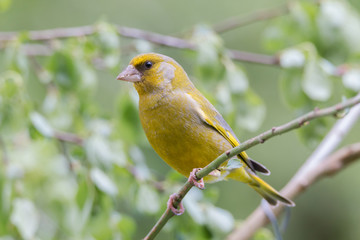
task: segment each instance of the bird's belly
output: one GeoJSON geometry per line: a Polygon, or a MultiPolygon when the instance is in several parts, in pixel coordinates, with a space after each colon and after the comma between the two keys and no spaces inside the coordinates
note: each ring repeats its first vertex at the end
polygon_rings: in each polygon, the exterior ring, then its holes
{"type": "Polygon", "coordinates": [[[188,176],[193,168],[200,168],[205,166],[225,151],[231,149],[231,144],[215,130],[203,122],[198,118],[186,112],[176,109],[167,108],[166,110],[160,108],[147,112],[142,112],[140,116],[147,138],[154,149],[165,162],[183,175],[188,176]]]}

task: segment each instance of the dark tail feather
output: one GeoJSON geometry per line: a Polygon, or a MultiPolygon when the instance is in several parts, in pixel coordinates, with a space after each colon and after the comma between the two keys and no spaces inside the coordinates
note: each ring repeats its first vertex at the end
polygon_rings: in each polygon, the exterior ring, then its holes
{"type": "Polygon", "coordinates": [[[264,175],[270,175],[271,172],[263,165],[256,161],[250,158],[246,158],[248,159],[244,160],[245,162],[251,170],[253,170],[254,173],[259,172],[263,174],[264,175]]]}

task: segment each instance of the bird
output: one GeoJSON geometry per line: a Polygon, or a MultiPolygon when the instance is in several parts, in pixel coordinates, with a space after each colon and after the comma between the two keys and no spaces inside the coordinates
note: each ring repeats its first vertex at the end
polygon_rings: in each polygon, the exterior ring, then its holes
{"type": "MultiPolygon", "coordinates": [[[[134,57],[126,68],[117,76],[117,80],[132,82],[139,96],[139,117],[147,139],[157,154],[171,167],[183,175],[192,179],[196,187],[203,188],[203,183],[196,178],[196,170],[204,167],[220,155],[232,148],[238,146],[240,142],[231,128],[221,115],[215,108],[201,93],[194,85],[181,65],[170,57],[156,53],[144,53],[134,57]]],[[[262,196],[270,205],[275,205],[279,202],[288,206],[295,206],[294,202],[282,195],[259,177],[258,172],[267,175],[271,173],[266,167],[252,159],[243,151],[235,157],[241,162],[240,167],[227,171],[226,167],[227,161],[204,178],[205,182],[212,182],[223,179],[233,179],[247,184],[262,196]]],[[[180,210],[169,206],[175,214],[181,214],[180,210]]],[[[172,199],[167,203],[171,205],[172,199]]]]}

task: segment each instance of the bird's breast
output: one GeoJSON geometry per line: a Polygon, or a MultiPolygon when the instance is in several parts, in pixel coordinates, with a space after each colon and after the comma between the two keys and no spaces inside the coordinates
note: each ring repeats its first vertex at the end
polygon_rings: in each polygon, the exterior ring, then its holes
{"type": "Polygon", "coordinates": [[[179,172],[187,176],[193,168],[197,168],[205,166],[223,152],[231,148],[231,144],[224,139],[219,133],[203,122],[197,114],[194,108],[193,103],[185,98],[181,98],[178,95],[162,97],[161,100],[153,103],[148,99],[144,98],[140,98],[139,109],[141,122],[149,142],[162,159],[179,172]]]}

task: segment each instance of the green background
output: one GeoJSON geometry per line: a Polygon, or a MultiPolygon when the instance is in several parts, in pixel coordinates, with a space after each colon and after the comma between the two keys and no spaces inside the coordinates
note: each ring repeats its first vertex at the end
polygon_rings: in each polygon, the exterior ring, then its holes
{"type": "MultiPolygon", "coordinates": [[[[169,35],[177,34],[190,29],[196,24],[201,23],[214,24],[232,16],[248,14],[261,9],[280,5],[286,1],[218,1],[200,0],[170,1],[166,0],[151,1],[147,0],[123,1],[65,0],[61,1],[49,0],[14,0],[9,10],[0,14],[0,31],[18,31],[35,30],[87,25],[91,25],[102,19],[118,25],[143,29],[169,35]]],[[[360,207],[359,175],[360,165],[356,163],[336,176],[323,180],[310,188],[307,192],[295,200],[297,206],[291,210],[291,219],[287,230],[283,239],[317,239],[360,239],[360,207]]],[[[302,145],[294,131],[271,140],[248,151],[248,154],[268,167],[273,174],[265,179],[279,190],[291,177],[313,151],[302,145]]],[[[260,129],[255,132],[246,132],[237,133],[240,140],[245,140],[274,126],[279,125],[295,117],[282,100],[279,88],[279,68],[246,63],[241,63],[246,70],[252,87],[263,99],[267,108],[266,120],[260,129]]],[[[256,208],[260,201],[259,196],[251,189],[240,183],[231,181],[216,183],[207,188],[220,188],[220,196],[216,205],[230,211],[236,219],[243,219],[247,216],[256,208]]],[[[262,46],[263,29],[268,22],[259,22],[222,34],[226,47],[241,50],[266,53],[262,46]]],[[[96,96],[104,113],[112,113],[116,95],[127,83],[115,81],[116,73],[97,72],[99,79],[99,88],[96,96]]],[[[183,66],[191,77],[193,70],[194,60],[189,53],[180,50],[163,47],[155,47],[156,51],[172,56],[183,66]]],[[[136,239],[142,237],[154,223],[154,218],[140,216],[136,219],[137,227],[136,239]]],[[[154,154],[154,158],[146,157],[147,164],[158,173],[165,175],[170,169],[154,154]]],[[[360,123],[346,138],[342,145],[358,141],[360,132],[360,123]]],[[[120,71],[133,56],[125,54],[118,69],[120,71]]],[[[43,94],[34,84],[32,88],[34,96],[43,94]]],[[[360,1],[352,0],[353,6],[360,7],[360,1]]]]}

